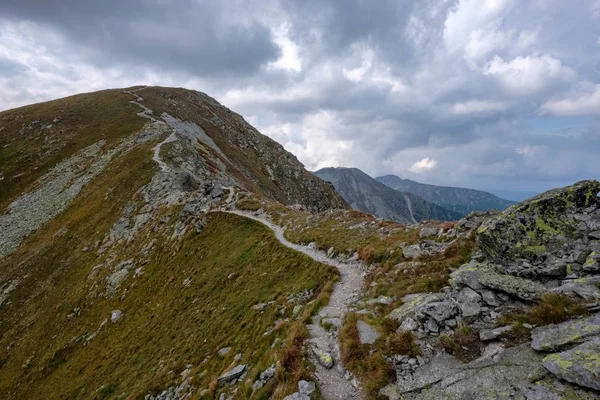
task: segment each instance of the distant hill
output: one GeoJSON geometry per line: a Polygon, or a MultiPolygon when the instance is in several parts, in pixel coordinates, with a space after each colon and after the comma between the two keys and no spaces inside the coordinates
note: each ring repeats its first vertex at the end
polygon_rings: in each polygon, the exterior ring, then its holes
{"type": "Polygon", "coordinates": [[[331,182],[337,191],[353,208],[370,213],[378,217],[405,223],[414,223],[426,220],[437,220],[448,221],[460,219],[462,215],[427,201],[416,195],[397,191],[379,182],[357,168],[325,168],[313,173],[324,180],[331,182]]]}
{"type": "Polygon", "coordinates": [[[502,210],[516,203],[512,201],[502,199],[490,193],[478,190],[453,187],[438,186],[420,183],[415,181],[400,178],[395,175],[384,175],[386,176],[377,177],[376,180],[398,191],[412,193],[419,196],[427,201],[431,202],[462,215],[466,215],[473,211],[486,211],[492,209],[502,210]]]}

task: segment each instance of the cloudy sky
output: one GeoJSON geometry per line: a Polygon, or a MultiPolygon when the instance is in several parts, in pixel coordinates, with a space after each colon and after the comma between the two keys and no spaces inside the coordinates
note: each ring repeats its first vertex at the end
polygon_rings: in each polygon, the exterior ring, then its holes
{"type": "Polygon", "coordinates": [[[280,142],[310,169],[332,166],[354,166],[374,176],[389,173],[429,183],[522,191],[538,191],[586,178],[600,178],[600,0],[213,0],[102,0],[1,0],[0,5],[0,110],[86,91],[142,84],[185,87],[204,91],[242,115],[264,133],[280,142]]]}

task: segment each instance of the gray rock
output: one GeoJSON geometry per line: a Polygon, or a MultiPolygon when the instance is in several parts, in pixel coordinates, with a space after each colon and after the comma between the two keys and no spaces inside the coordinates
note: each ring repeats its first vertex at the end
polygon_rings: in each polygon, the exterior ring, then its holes
{"type": "Polygon", "coordinates": [[[113,310],[111,313],[111,322],[116,323],[122,316],[122,311],[118,310],[113,310]]]}
{"type": "Polygon", "coordinates": [[[407,317],[402,323],[399,328],[400,331],[414,331],[418,329],[418,324],[413,318],[407,317]]]}
{"type": "Polygon", "coordinates": [[[600,314],[596,314],[586,318],[576,320],[572,320],[559,324],[551,325],[535,328],[532,332],[532,341],[531,346],[536,350],[552,351],[560,349],[568,345],[578,344],[583,342],[592,337],[600,335],[600,314]]]}
{"type": "Polygon", "coordinates": [[[365,322],[361,320],[357,320],[357,328],[359,336],[359,339],[362,344],[372,344],[381,336],[375,329],[365,322]]]}
{"type": "Polygon", "coordinates": [[[246,365],[238,365],[217,378],[217,382],[220,386],[226,383],[234,381],[242,376],[246,370],[246,365]]]}
{"type": "Polygon", "coordinates": [[[500,301],[496,295],[492,290],[484,289],[483,288],[480,292],[483,300],[486,304],[493,307],[497,307],[501,305],[500,301]]]}
{"type": "Polygon", "coordinates": [[[594,285],[584,284],[568,283],[551,290],[552,293],[560,294],[575,297],[580,297],[586,300],[600,300],[600,289],[594,285]]]}
{"type": "Polygon", "coordinates": [[[439,332],[439,327],[435,320],[432,318],[428,318],[424,325],[424,327],[425,329],[430,332],[437,333],[439,332]]]}
{"type": "Polygon", "coordinates": [[[225,347],[218,350],[218,355],[222,357],[226,355],[231,351],[231,347],[225,347]]]}
{"type": "Polygon", "coordinates": [[[468,287],[464,287],[459,293],[456,298],[459,302],[464,303],[475,303],[480,302],[482,298],[481,295],[472,289],[468,287]]]}
{"type": "Polygon", "coordinates": [[[525,390],[524,395],[526,400],[561,400],[560,396],[556,394],[551,392],[550,390],[543,386],[539,385],[536,385],[532,387],[525,390]]]}
{"type": "Polygon", "coordinates": [[[334,364],[334,362],[333,358],[329,352],[324,351],[320,349],[316,346],[312,346],[312,351],[315,356],[316,357],[318,362],[324,367],[328,369],[332,368],[334,364]]]}
{"type": "Polygon", "coordinates": [[[494,340],[501,336],[503,334],[512,330],[512,326],[508,325],[510,326],[506,326],[493,329],[485,329],[480,331],[480,339],[483,341],[489,341],[494,340]]]}
{"type": "Polygon", "coordinates": [[[439,228],[431,228],[425,227],[427,228],[422,228],[420,232],[420,238],[425,238],[433,236],[437,236],[439,231],[439,228]]]}
{"type": "Polygon", "coordinates": [[[588,233],[588,238],[594,240],[600,240],[600,231],[593,231],[588,233]]]}
{"type": "Polygon", "coordinates": [[[383,396],[388,398],[388,400],[400,400],[400,394],[396,385],[392,384],[389,384],[379,390],[379,395],[383,396]]]}
{"type": "Polygon", "coordinates": [[[378,304],[388,305],[392,303],[393,301],[394,300],[390,297],[386,296],[380,296],[374,299],[371,299],[367,301],[367,304],[371,305],[378,304]]]}
{"type": "Polygon", "coordinates": [[[387,317],[395,319],[401,323],[406,317],[413,317],[415,313],[421,311],[429,304],[443,300],[443,295],[437,294],[420,293],[418,294],[414,294],[408,295],[402,298],[403,304],[389,313],[387,317]]]}
{"type": "Polygon", "coordinates": [[[477,319],[481,313],[481,306],[475,302],[470,303],[460,303],[460,309],[461,315],[463,319],[466,323],[471,323],[477,319]]]}
{"type": "Polygon", "coordinates": [[[431,303],[426,306],[423,311],[426,314],[430,316],[440,325],[444,326],[444,321],[457,315],[458,311],[456,306],[457,305],[450,301],[443,301],[441,302],[437,302],[431,303]]]}
{"type": "Polygon", "coordinates": [[[316,390],[316,386],[314,382],[309,382],[304,380],[300,380],[298,383],[298,391],[299,393],[304,395],[311,396],[316,390]]]}
{"type": "Polygon", "coordinates": [[[543,361],[543,365],[553,374],[562,379],[590,389],[600,390],[600,338],[595,338],[578,346],[573,349],[547,356],[543,361]]]}
{"type": "Polygon", "coordinates": [[[284,400],[310,400],[310,396],[296,392],[292,394],[285,397],[284,400]]]}
{"type": "Polygon", "coordinates": [[[405,258],[414,259],[422,257],[427,257],[436,255],[441,253],[445,251],[448,245],[444,244],[430,241],[426,241],[417,244],[405,246],[402,248],[403,254],[405,258]]]}

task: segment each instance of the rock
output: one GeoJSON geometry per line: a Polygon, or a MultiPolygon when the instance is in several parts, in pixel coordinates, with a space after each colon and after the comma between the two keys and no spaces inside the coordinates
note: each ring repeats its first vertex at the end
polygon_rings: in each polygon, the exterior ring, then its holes
{"type": "Polygon", "coordinates": [[[439,332],[439,327],[435,320],[436,319],[430,318],[425,322],[424,327],[425,329],[430,332],[437,333],[439,332]]]}
{"type": "Polygon", "coordinates": [[[111,321],[112,323],[116,323],[122,316],[122,311],[118,310],[113,310],[111,313],[111,321]]]}
{"type": "Polygon", "coordinates": [[[480,331],[480,339],[483,341],[487,341],[494,340],[501,336],[503,334],[512,330],[512,326],[508,325],[510,326],[505,326],[493,329],[485,329],[480,331]]]}
{"type": "Polygon", "coordinates": [[[593,231],[588,233],[588,238],[592,240],[600,240],[600,231],[593,231]]]}
{"type": "Polygon", "coordinates": [[[444,244],[430,241],[426,241],[417,244],[405,246],[402,248],[403,254],[405,258],[414,259],[422,257],[428,257],[436,255],[441,253],[445,251],[448,245],[444,244]]]}
{"type": "Polygon", "coordinates": [[[600,390],[600,338],[595,338],[578,346],[573,349],[547,356],[543,361],[543,365],[553,374],[562,379],[590,389],[600,390]]]}
{"type": "Polygon", "coordinates": [[[218,355],[222,357],[226,355],[231,351],[231,347],[225,347],[218,350],[218,355]]]}
{"type": "Polygon", "coordinates": [[[456,305],[450,301],[443,301],[441,302],[436,302],[426,305],[423,311],[426,314],[430,316],[440,325],[444,326],[444,321],[455,316],[458,312],[456,305]]]}
{"type": "Polygon", "coordinates": [[[493,307],[497,307],[501,305],[500,301],[496,295],[492,290],[484,289],[483,288],[480,292],[483,300],[486,304],[493,307]]]}
{"type": "Polygon", "coordinates": [[[527,380],[528,372],[538,364],[543,356],[536,353],[527,345],[521,345],[502,351],[500,346],[496,345],[489,348],[488,353],[485,360],[479,360],[465,365],[452,356],[445,353],[439,353],[430,362],[415,370],[412,374],[402,375],[397,372],[397,387],[403,399],[410,400],[418,400],[450,399],[454,400],[471,399],[524,399],[523,392],[531,385],[527,380]]]}
{"type": "Polygon", "coordinates": [[[379,390],[379,396],[383,396],[388,398],[388,400],[400,400],[400,394],[396,385],[392,384],[389,384],[379,390]]]}
{"type": "Polygon", "coordinates": [[[462,318],[467,323],[471,323],[477,319],[481,313],[481,307],[478,303],[474,302],[472,303],[460,303],[460,306],[459,306],[462,318]]]}
{"type": "Polygon", "coordinates": [[[539,256],[543,253],[554,253],[562,250],[565,244],[568,245],[580,232],[580,222],[577,216],[583,216],[585,209],[592,206],[597,207],[600,202],[597,195],[600,191],[600,182],[593,180],[579,182],[569,187],[551,190],[510,207],[494,217],[485,220],[477,231],[477,240],[479,248],[488,260],[500,263],[509,268],[519,260],[523,259],[528,260],[535,265],[541,261],[539,256]]]}
{"type": "Polygon", "coordinates": [[[418,323],[413,319],[409,317],[407,317],[402,323],[399,328],[400,331],[414,331],[418,329],[418,323]]]}
{"type": "Polygon", "coordinates": [[[361,320],[357,320],[357,328],[359,336],[359,339],[362,344],[372,344],[381,336],[375,329],[365,322],[361,320]]]}
{"type": "Polygon", "coordinates": [[[253,311],[254,310],[258,310],[258,311],[262,310],[269,305],[266,303],[259,303],[252,306],[253,311]]]}
{"type": "Polygon", "coordinates": [[[459,293],[456,298],[460,303],[475,303],[480,302],[482,298],[481,295],[472,289],[468,287],[464,287],[459,293]]]}
{"type": "Polygon", "coordinates": [[[495,270],[495,266],[475,262],[471,262],[462,266],[456,271],[452,273],[450,282],[453,287],[460,288],[467,286],[475,290],[480,290],[486,288],[504,292],[528,301],[538,299],[541,295],[547,291],[544,285],[534,281],[510,275],[499,274],[495,270]]]}
{"type": "Polygon", "coordinates": [[[284,400],[310,400],[310,396],[309,396],[296,392],[292,394],[285,397],[284,400]]]}
{"type": "Polygon", "coordinates": [[[531,388],[525,389],[524,395],[526,400],[561,400],[561,396],[551,392],[550,390],[543,386],[539,385],[536,385],[531,388]]]}
{"type": "Polygon", "coordinates": [[[292,314],[295,316],[296,315],[302,310],[302,306],[301,305],[297,305],[293,307],[292,314]]]}
{"type": "Polygon", "coordinates": [[[390,297],[386,296],[379,296],[379,297],[367,301],[367,304],[371,305],[378,304],[388,305],[392,303],[393,301],[394,300],[390,297]]]}
{"type": "Polygon", "coordinates": [[[402,299],[403,304],[388,314],[388,318],[396,319],[397,321],[402,322],[407,317],[413,317],[415,313],[421,311],[430,303],[441,301],[443,300],[443,296],[439,294],[418,293],[420,294],[413,294],[405,296],[402,299]]]}
{"type": "Polygon", "coordinates": [[[586,318],[576,320],[572,320],[559,324],[544,326],[536,328],[532,331],[532,341],[531,346],[536,350],[552,351],[560,349],[567,345],[578,344],[592,337],[600,335],[600,314],[596,314],[586,318]]]}
{"type": "Polygon", "coordinates": [[[334,364],[334,361],[330,353],[327,352],[320,349],[316,346],[312,346],[312,351],[315,356],[320,364],[324,367],[328,369],[332,368],[334,364]]]}
{"type": "Polygon", "coordinates": [[[218,377],[217,382],[220,386],[226,383],[234,381],[242,376],[246,370],[246,365],[239,365],[228,371],[219,377],[218,377]]]}
{"type": "Polygon", "coordinates": [[[490,366],[498,363],[501,357],[505,350],[505,348],[502,344],[498,343],[492,343],[487,345],[482,355],[478,358],[469,363],[469,367],[473,367],[480,368],[490,366]]]}
{"type": "Polygon", "coordinates": [[[425,227],[427,228],[422,228],[420,232],[420,238],[425,238],[438,235],[439,229],[437,228],[431,228],[425,227]]]}
{"type": "Polygon", "coordinates": [[[257,380],[253,383],[252,388],[254,391],[259,389],[263,387],[264,385],[264,384],[261,380],[257,380]]]}
{"type": "Polygon", "coordinates": [[[300,380],[298,383],[298,391],[299,393],[304,395],[311,396],[316,390],[316,386],[314,382],[309,382],[304,380],[300,380]]]}
{"type": "Polygon", "coordinates": [[[584,284],[568,283],[551,290],[552,293],[560,294],[575,297],[580,297],[586,300],[600,300],[600,289],[594,285],[584,284]]]}

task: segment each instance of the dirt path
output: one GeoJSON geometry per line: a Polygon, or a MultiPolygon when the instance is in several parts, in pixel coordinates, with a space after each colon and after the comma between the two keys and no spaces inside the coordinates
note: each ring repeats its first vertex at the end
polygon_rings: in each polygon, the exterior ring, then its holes
{"type": "Polygon", "coordinates": [[[317,348],[322,352],[328,353],[334,360],[334,368],[326,368],[318,362],[317,357],[311,351],[311,360],[317,369],[315,375],[319,383],[321,393],[326,400],[353,399],[360,399],[364,398],[356,380],[343,368],[339,354],[339,344],[336,336],[327,332],[319,323],[319,318],[338,318],[342,320],[350,305],[358,299],[363,286],[362,269],[361,264],[354,262],[345,263],[338,260],[329,258],[324,252],[308,246],[297,245],[288,241],[284,236],[284,229],[270,221],[264,216],[237,210],[218,210],[225,212],[252,219],[265,225],[271,229],[280,243],[285,246],[305,254],[314,260],[334,267],[339,270],[341,279],[335,286],[328,305],[321,310],[318,318],[313,318],[313,323],[308,326],[311,336],[310,345],[317,348]]]}

